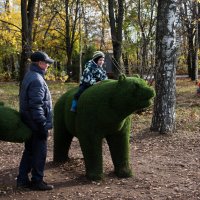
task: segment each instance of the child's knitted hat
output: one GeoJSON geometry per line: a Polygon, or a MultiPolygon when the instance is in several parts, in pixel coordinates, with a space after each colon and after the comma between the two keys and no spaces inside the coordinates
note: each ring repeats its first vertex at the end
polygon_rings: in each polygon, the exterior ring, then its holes
{"type": "Polygon", "coordinates": [[[92,58],[96,64],[96,62],[97,62],[99,58],[104,58],[105,56],[105,54],[103,52],[99,51],[95,51],[93,55],[93,58],[92,58]]]}

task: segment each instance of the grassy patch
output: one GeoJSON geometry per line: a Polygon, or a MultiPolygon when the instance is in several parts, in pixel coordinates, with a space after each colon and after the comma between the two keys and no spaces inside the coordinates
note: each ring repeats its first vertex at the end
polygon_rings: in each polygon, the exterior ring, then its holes
{"type": "MultiPolygon", "coordinates": [[[[16,82],[1,82],[0,85],[1,85],[0,90],[0,101],[4,102],[6,106],[8,106],[17,110],[19,109],[19,84],[16,82]]],[[[48,82],[48,84],[50,91],[52,95],[53,105],[54,105],[58,98],[68,90],[78,85],[76,84],[78,83],[72,83],[54,82],[48,82]]]]}
{"type": "Polygon", "coordinates": [[[19,84],[16,82],[1,82],[0,85],[1,85],[0,90],[0,101],[4,102],[5,104],[5,105],[18,110],[19,104],[19,100],[18,102],[19,96],[19,84]]]}
{"type": "Polygon", "coordinates": [[[200,123],[199,125],[200,117],[200,96],[197,96],[196,93],[197,85],[196,87],[195,82],[193,82],[188,79],[182,79],[177,81],[177,96],[176,115],[176,123],[177,129],[182,129],[186,131],[199,131],[200,129],[200,123]]]}

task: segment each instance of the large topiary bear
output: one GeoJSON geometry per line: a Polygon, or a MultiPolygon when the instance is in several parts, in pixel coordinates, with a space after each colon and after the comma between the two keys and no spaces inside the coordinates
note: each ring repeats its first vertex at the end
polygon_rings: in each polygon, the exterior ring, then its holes
{"type": "Polygon", "coordinates": [[[132,175],[129,162],[129,142],[131,121],[129,116],[135,111],[149,106],[152,98],[154,95],[154,90],[150,87],[147,84],[144,80],[136,77],[127,78],[123,75],[121,75],[118,80],[106,80],[87,89],[81,96],[78,102],[77,114],[70,112],[70,108],[73,96],[77,90],[77,88],[71,90],[64,94],[57,102],[54,109],[54,162],[62,162],[68,160],[68,153],[72,139],[74,136],[78,138],[84,158],[86,170],[86,176],[92,180],[99,180],[103,178],[102,159],[102,139],[105,138],[107,140],[113,161],[115,174],[119,177],[128,177],[132,175]]]}
{"type": "Polygon", "coordinates": [[[32,134],[31,131],[21,120],[19,112],[11,108],[4,106],[4,105],[1,101],[0,104],[0,140],[11,142],[17,142],[21,143],[27,140],[31,135],[32,134]]]}

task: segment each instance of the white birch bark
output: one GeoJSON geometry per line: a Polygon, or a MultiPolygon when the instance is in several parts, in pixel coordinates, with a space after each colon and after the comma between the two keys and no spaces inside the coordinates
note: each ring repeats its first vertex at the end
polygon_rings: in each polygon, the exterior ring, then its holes
{"type": "Polygon", "coordinates": [[[156,131],[163,133],[173,132],[175,125],[175,121],[176,89],[176,54],[177,50],[176,37],[176,26],[175,28],[176,20],[176,6],[177,0],[158,0],[158,9],[157,24],[156,47],[156,55],[155,84],[156,96],[154,102],[154,109],[152,121],[151,130],[156,131]]]}

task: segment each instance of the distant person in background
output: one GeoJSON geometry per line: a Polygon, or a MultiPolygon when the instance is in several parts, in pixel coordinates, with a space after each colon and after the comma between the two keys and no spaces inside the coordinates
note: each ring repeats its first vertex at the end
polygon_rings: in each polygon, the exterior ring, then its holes
{"type": "Polygon", "coordinates": [[[196,84],[197,84],[197,88],[196,92],[199,97],[200,95],[200,81],[197,81],[196,84]]]}
{"type": "Polygon", "coordinates": [[[29,140],[25,142],[25,147],[20,164],[19,169],[19,173],[17,179],[17,188],[29,188],[35,190],[52,190],[53,186],[48,184],[43,181],[44,173],[44,169],[46,160],[47,152],[47,146],[48,130],[52,129],[52,102],[50,92],[46,83],[44,79],[44,75],[48,68],[51,63],[55,62],[45,53],[40,51],[36,51],[31,56],[31,61],[30,70],[26,73],[22,82],[20,93],[20,113],[22,121],[32,130],[32,136],[29,140]],[[32,176],[30,182],[29,176],[30,172],[32,176]]]}
{"type": "Polygon", "coordinates": [[[102,66],[103,66],[105,57],[104,53],[100,51],[96,51],[93,55],[92,60],[88,61],[85,66],[85,69],[81,78],[78,92],[74,95],[74,98],[72,102],[71,110],[72,112],[76,112],[77,108],[77,102],[80,96],[86,89],[95,84],[101,82],[99,81],[105,80],[108,78],[105,71],[102,66]]]}

